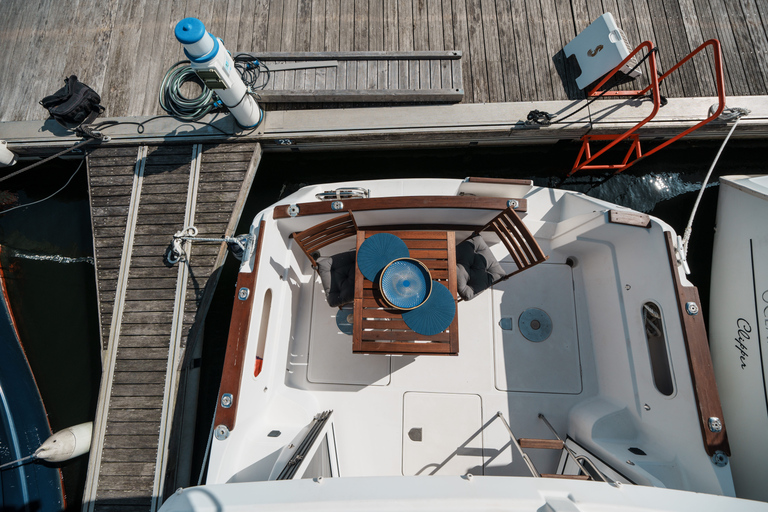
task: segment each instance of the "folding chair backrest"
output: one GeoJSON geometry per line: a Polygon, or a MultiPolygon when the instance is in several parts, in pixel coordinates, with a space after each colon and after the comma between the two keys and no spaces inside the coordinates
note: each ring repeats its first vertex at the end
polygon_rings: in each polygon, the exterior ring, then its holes
{"type": "Polygon", "coordinates": [[[527,227],[511,207],[503,211],[482,228],[474,233],[477,233],[488,230],[495,232],[508,251],[518,268],[500,279],[497,282],[507,279],[513,275],[545,261],[548,259],[527,227]]]}
{"type": "Polygon", "coordinates": [[[350,211],[347,213],[320,223],[303,231],[299,232],[293,234],[293,238],[309,259],[314,269],[318,266],[313,254],[324,247],[347,237],[357,234],[357,225],[350,211]]]}

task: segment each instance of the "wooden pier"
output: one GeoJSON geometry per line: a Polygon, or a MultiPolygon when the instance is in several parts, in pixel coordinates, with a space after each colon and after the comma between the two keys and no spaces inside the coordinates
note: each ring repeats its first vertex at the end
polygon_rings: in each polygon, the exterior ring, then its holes
{"type": "MultiPolygon", "coordinates": [[[[722,42],[728,96],[768,95],[768,0],[261,0],[177,0],[165,2],[76,0],[65,9],[50,0],[5,0],[0,18],[0,121],[44,120],[48,114],[37,102],[63,85],[63,77],[74,74],[101,94],[107,117],[148,116],[162,113],[156,100],[163,73],[174,63],[184,58],[180,44],[174,39],[173,26],[185,16],[199,17],[213,35],[221,37],[230,51],[261,52],[461,52],[463,103],[554,101],[580,98],[561,48],[604,12],[611,12],[633,46],[650,39],[659,49],[660,69],[665,70],[710,37],[722,42]]],[[[312,90],[363,89],[391,88],[404,89],[424,88],[437,75],[435,66],[424,60],[401,71],[396,82],[378,64],[373,68],[353,62],[312,75],[312,90]]],[[[664,83],[662,93],[673,98],[715,95],[711,59],[703,55],[664,83]]],[[[291,70],[275,81],[287,92],[309,80],[307,70],[291,70]]]]}
{"type": "Polygon", "coordinates": [[[89,177],[104,366],[85,496],[86,510],[155,510],[162,492],[168,463],[171,426],[176,410],[176,391],[185,369],[185,349],[200,341],[199,332],[227,250],[226,244],[185,243],[183,261],[171,266],[166,256],[173,234],[194,225],[200,237],[232,236],[262,154],[259,144],[217,145],[195,144],[96,148],[87,158],[89,177]]]}

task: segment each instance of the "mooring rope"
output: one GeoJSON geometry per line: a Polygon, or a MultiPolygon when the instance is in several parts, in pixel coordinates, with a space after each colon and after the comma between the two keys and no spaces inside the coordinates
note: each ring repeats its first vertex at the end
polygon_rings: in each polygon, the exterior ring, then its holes
{"type": "Polygon", "coordinates": [[[684,232],[680,246],[683,258],[687,257],[689,239],[692,233],[692,226],[698,207],[711,175],[720,157],[722,152],[742,117],[748,115],[751,111],[744,108],[730,108],[726,107],[720,117],[720,118],[726,121],[736,120],[724,140],[703,182],[684,232]]]}

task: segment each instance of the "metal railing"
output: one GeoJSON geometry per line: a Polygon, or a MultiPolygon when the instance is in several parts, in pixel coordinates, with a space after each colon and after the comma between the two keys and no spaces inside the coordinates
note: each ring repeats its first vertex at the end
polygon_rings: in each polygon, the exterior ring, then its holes
{"type": "Polygon", "coordinates": [[[659,77],[656,62],[656,50],[650,41],[643,42],[588,92],[587,97],[606,96],[618,96],[641,97],[651,91],[653,108],[648,116],[633,127],[622,134],[596,135],[586,135],[582,137],[582,146],[569,176],[580,170],[613,170],[615,174],[627,169],[638,161],[655,153],[720,116],[726,106],[721,48],[718,40],[712,39],[705,42],[659,77]],[[654,118],[660,109],[661,99],[659,84],[681,66],[708,46],[712,46],[714,55],[714,69],[717,88],[718,106],[708,117],[643,154],[637,131],[654,118]],[[641,90],[623,91],[597,91],[643,49],[647,49],[651,84],[641,90]],[[631,145],[620,164],[595,164],[594,161],[619,143],[628,140],[631,145]],[[601,149],[593,153],[591,143],[596,141],[609,143],[601,149]]]}

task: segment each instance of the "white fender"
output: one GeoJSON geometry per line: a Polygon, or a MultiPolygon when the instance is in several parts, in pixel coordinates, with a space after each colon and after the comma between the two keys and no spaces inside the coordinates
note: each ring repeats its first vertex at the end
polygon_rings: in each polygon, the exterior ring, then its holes
{"type": "Polygon", "coordinates": [[[35,452],[35,457],[49,462],[59,462],[69,460],[88,452],[90,449],[93,426],[93,422],[87,422],[64,429],[50,436],[35,452]]]}

